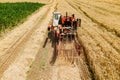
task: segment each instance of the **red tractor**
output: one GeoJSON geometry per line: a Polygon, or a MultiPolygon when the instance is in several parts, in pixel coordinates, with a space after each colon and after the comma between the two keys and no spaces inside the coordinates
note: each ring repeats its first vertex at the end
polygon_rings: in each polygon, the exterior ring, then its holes
{"type": "Polygon", "coordinates": [[[81,26],[81,19],[76,19],[74,14],[73,14],[70,16],[69,17],[67,11],[65,16],[60,15],[62,14],[58,12],[54,12],[53,15],[52,25],[49,25],[48,27],[48,31],[52,32],[53,33],[52,36],[53,37],[55,41],[56,53],[59,54],[60,54],[62,50],[66,51],[69,49],[65,47],[69,44],[70,44],[72,45],[73,43],[73,46],[70,51],[73,49],[75,49],[75,52],[78,54],[80,54],[79,50],[80,46],[79,44],[78,46],[78,41],[76,40],[77,32],[77,28],[81,26]]]}

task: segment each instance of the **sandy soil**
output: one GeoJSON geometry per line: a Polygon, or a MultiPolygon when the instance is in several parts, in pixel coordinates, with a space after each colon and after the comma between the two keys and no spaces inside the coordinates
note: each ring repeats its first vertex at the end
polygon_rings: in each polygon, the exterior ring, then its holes
{"type": "Polygon", "coordinates": [[[0,2],[38,2],[43,3],[47,3],[51,0],[0,0],[0,2]]]}
{"type": "MultiPolygon", "coordinates": [[[[0,80],[89,80],[93,79],[100,80],[119,80],[120,78],[120,44],[119,31],[120,33],[120,22],[119,24],[120,19],[119,15],[120,11],[119,0],[109,0],[111,1],[105,0],[59,0],[7,0],[0,0],[0,2],[21,2],[25,1],[32,2],[38,2],[47,3],[47,5],[37,11],[30,16],[27,21],[17,27],[13,30],[7,33],[0,39],[0,80]],[[58,56],[54,54],[54,47],[51,41],[49,40],[45,47],[43,49],[44,42],[47,36],[47,27],[52,18],[52,12],[53,12],[56,11],[61,12],[64,16],[66,11],[67,11],[70,15],[74,13],[77,17],[82,19],[82,25],[79,29],[78,31],[79,35],[79,38],[84,48],[85,52],[82,50],[81,55],[75,59],[74,63],[72,65],[70,60],[66,60],[66,59],[65,55],[60,55],[58,56]],[[92,73],[90,74],[89,69],[92,73]]],[[[72,44],[69,44],[65,47],[70,48],[72,44]]]]}

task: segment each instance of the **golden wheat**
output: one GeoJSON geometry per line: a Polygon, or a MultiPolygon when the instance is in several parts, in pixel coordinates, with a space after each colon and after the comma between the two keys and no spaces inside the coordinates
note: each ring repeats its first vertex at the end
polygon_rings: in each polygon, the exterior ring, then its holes
{"type": "Polygon", "coordinates": [[[82,40],[82,44],[84,45],[87,55],[88,61],[89,59],[89,64],[92,69],[94,73],[95,77],[96,80],[119,80],[120,78],[120,42],[120,38],[118,37],[120,32],[120,26],[119,20],[120,22],[119,14],[116,13],[119,13],[119,8],[117,5],[113,4],[105,5],[103,0],[103,2],[99,0],[99,4],[97,0],[95,3],[95,0],[77,0],[75,1],[70,1],[69,0],[70,4],[74,5],[73,7],[77,10],[78,10],[82,19],[82,26],[78,31],[80,39],[82,40]],[[114,5],[114,8],[108,8],[109,5],[113,6],[114,5]],[[113,32],[115,31],[116,33],[113,32]],[[107,8],[106,7],[107,5],[107,8]]]}

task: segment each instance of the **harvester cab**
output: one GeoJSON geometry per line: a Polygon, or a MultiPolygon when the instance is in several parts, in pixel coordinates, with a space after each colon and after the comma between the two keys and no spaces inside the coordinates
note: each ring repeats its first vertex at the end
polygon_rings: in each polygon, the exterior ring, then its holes
{"type": "Polygon", "coordinates": [[[58,26],[61,14],[62,13],[56,12],[54,12],[53,15],[53,24],[51,24],[55,27],[57,27],[58,26]]]}
{"type": "Polygon", "coordinates": [[[57,27],[58,29],[59,22],[61,15],[61,13],[59,12],[53,12],[52,24],[48,26],[48,31],[54,31],[57,27]]]}

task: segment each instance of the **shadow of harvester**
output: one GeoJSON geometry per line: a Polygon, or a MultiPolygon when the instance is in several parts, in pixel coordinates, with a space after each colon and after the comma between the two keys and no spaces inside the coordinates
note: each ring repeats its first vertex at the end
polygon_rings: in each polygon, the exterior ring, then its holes
{"type": "Polygon", "coordinates": [[[54,38],[54,33],[50,31],[48,33],[48,37],[46,38],[44,43],[43,46],[44,49],[47,45],[48,41],[50,41],[52,46],[50,46],[54,49],[53,52],[52,58],[50,62],[50,63],[52,66],[55,62],[57,57],[57,53],[56,50],[57,52],[56,47],[56,42],[57,44],[55,37],[54,38]]]}

